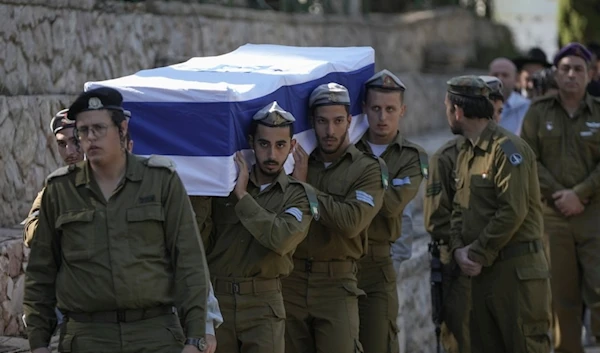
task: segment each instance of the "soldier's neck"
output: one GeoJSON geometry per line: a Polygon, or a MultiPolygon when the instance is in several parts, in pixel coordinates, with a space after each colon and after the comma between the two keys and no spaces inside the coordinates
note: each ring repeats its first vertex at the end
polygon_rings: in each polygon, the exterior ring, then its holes
{"type": "Polygon", "coordinates": [[[345,152],[348,148],[349,144],[349,141],[347,137],[346,140],[340,146],[336,152],[330,154],[326,153],[325,153],[321,150],[319,150],[319,154],[323,162],[327,163],[331,163],[339,159],[345,152]]]}
{"type": "Polygon", "coordinates": [[[270,175],[265,174],[260,171],[260,168],[256,168],[254,172],[256,173],[255,175],[256,181],[258,184],[258,186],[269,184],[275,181],[275,180],[279,174],[272,176],[270,175]]]}
{"type": "Polygon", "coordinates": [[[463,131],[463,136],[469,140],[470,140],[472,144],[475,144],[482,133],[490,123],[490,119],[472,119],[469,124],[465,124],[463,131]]]}
{"type": "Polygon", "coordinates": [[[384,137],[383,136],[379,136],[375,135],[369,128],[369,131],[367,137],[367,141],[373,144],[378,145],[388,145],[393,142],[396,137],[399,133],[398,131],[389,135],[384,137]]]}
{"type": "Polygon", "coordinates": [[[116,182],[120,181],[125,173],[126,168],[126,164],[127,158],[125,153],[122,153],[114,160],[109,163],[99,164],[89,163],[95,178],[99,182],[116,182]]]}

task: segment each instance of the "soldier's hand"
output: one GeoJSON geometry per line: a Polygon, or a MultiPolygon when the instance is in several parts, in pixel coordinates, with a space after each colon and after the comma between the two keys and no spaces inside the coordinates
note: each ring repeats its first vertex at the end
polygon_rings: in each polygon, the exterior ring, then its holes
{"type": "Polygon", "coordinates": [[[449,264],[451,260],[451,256],[450,254],[448,245],[441,245],[440,248],[440,261],[445,265],[449,264]]]}
{"type": "Polygon", "coordinates": [[[309,156],[301,146],[297,143],[295,146],[293,153],[294,162],[295,162],[293,171],[292,176],[296,179],[300,181],[307,182],[308,166],[308,162],[309,156]]]}
{"type": "Polygon", "coordinates": [[[217,346],[217,341],[215,336],[210,334],[206,334],[205,339],[206,337],[207,347],[203,353],[215,353],[217,346]]]}
{"type": "Polygon", "coordinates": [[[559,210],[563,215],[567,217],[576,215],[581,213],[584,211],[585,207],[577,195],[573,190],[562,190],[555,192],[552,196],[554,199],[554,203],[559,210]]]}
{"type": "Polygon", "coordinates": [[[235,155],[234,160],[238,168],[238,176],[234,190],[234,193],[239,200],[247,194],[247,186],[249,179],[249,173],[247,165],[242,153],[239,150],[235,155]]]}
{"type": "Polygon", "coordinates": [[[469,276],[477,276],[481,271],[482,265],[469,259],[468,253],[470,246],[468,246],[455,250],[454,255],[455,259],[462,271],[464,273],[469,276]]]}

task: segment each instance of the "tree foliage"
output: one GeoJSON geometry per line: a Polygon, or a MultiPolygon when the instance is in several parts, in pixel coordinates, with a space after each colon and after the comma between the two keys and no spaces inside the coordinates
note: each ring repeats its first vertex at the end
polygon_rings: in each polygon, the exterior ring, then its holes
{"type": "Polygon", "coordinates": [[[559,0],[559,35],[560,47],[571,42],[580,42],[584,44],[591,42],[600,42],[600,1],[596,0],[559,0]]]}

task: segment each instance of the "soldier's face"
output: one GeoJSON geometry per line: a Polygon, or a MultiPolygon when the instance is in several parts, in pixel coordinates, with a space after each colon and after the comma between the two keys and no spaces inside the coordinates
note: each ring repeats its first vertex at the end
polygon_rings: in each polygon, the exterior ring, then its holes
{"type": "MultiPolygon", "coordinates": [[[[113,123],[109,110],[92,110],[79,113],[76,118],[76,125],[81,145],[86,156],[90,163],[99,164],[111,163],[122,152],[119,128],[113,123]]],[[[124,123],[124,129],[126,129],[126,123],[124,123]]]]}
{"type": "Polygon", "coordinates": [[[403,103],[402,98],[402,93],[398,91],[388,92],[369,90],[363,107],[363,111],[367,116],[370,131],[377,136],[383,138],[395,136],[397,132],[399,123],[405,112],[406,107],[403,103]]]}
{"type": "Polygon", "coordinates": [[[313,122],[319,148],[324,154],[333,154],[339,151],[341,147],[346,146],[347,135],[351,121],[351,117],[347,112],[346,107],[341,105],[318,106],[314,112],[313,122]]]}
{"type": "Polygon", "coordinates": [[[73,128],[66,128],[57,132],[55,136],[58,148],[58,151],[65,164],[70,165],[78,162],[83,160],[83,154],[81,149],[77,143],[73,128]]]}
{"type": "Polygon", "coordinates": [[[275,176],[279,174],[293,147],[296,141],[291,139],[289,127],[270,127],[259,124],[254,137],[250,141],[255,154],[256,162],[260,172],[268,176],[275,176]]]}
{"type": "Polygon", "coordinates": [[[568,56],[561,59],[557,65],[556,78],[556,82],[561,92],[569,94],[580,94],[585,92],[588,82],[589,82],[588,69],[586,62],[581,58],[577,56],[568,56]]]}
{"type": "Polygon", "coordinates": [[[460,109],[453,106],[453,105],[448,98],[448,95],[446,95],[444,103],[445,104],[446,112],[447,117],[450,128],[453,134],[460,135],[463,131],[457,116],[458,114],[458,109],[460,109]]]}
{"type": "Polygon", "coordinates": [[[494,108],[494,113],[493,118],[496,123],[499,123],[501,119],[501,116],[503,109],[504,102],[502,100],[498,99],[496,100],[492,100],[492,104],[494,108]]]}

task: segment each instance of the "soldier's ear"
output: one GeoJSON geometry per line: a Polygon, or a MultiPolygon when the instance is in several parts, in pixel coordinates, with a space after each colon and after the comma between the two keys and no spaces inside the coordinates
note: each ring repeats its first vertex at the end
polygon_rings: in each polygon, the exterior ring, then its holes
{"type": "Polygon", "coordinates": [[[291,139],[290,146],[290,155],[293,152],[297,142],[296,139],[291,139]]]}
{"type": "Polygon", "coordinates": [[[253,148],[254,138],[252,135],[248,135],[248,142],[250,147],[253,148]]]}

